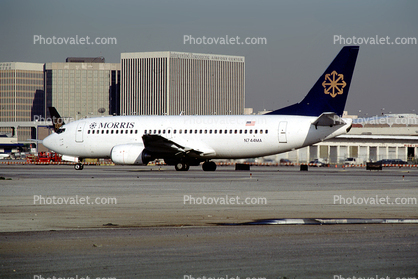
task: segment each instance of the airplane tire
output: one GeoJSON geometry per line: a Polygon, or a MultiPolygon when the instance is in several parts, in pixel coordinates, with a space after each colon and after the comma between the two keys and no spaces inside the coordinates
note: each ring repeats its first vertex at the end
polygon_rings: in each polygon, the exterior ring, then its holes
{"type": "Polygon", "coordinates": [[[217,166],[216,165],[214,162],[208,161],[210,162],[207,162],[203,163],[202,167],[203,171],[215,171],[217,166]]]}
{"type": "Polygon", "coordinates": [[[189,165],[185,163],[180,162],[180,163],[175,164],[175,167],[176,171],[188,171],[189,169],[189,165]]]}
{"type": "Polygon", "coordinates": [[[75,165],[74,166],[75,170],[83,170],[83,167],[85,167],[81,164],[77,164],[75,165]]]}

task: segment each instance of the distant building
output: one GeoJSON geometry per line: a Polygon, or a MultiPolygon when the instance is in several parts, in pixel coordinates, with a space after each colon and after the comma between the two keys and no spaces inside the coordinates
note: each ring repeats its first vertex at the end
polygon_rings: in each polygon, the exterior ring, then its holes
{"type": "MultiPolygon", "coordinates": [[[[87,63],[71,62],[65,63],[45,63],[45,89],[46,99],[45,114],[50,115],[46,108],[53,105],[63,117],[78,119],[88,116],[106,115],[119,114],[119,109],[120,105],[119,100],[120,63],[95,63],[91,62],[87,63]]],[[[70,59],[72,62],[76,59],[70,59]]]]}
{"type": "Polygon", "coordinates": [[[121,53],[121,115],[177,115],[182,113],[187,115],[244,114],[245,82],[245,58],[241,56],[235,56],[174,52],[168,51],[164,52],[149,52],[121,53]]]}
{"type": "MultiPolygon", "coordinates": [[[[32,121],[35,115],[42,115],[44,104],[44,86],[43,63],[6,62],[0,63],[0,122],[32,121]]],[[[31,128],[20,128],[17,135],[20,141],[30,138],[32,133],[31,128]]],[[[16,132],[8,128],[0,128],[0,134],[8,134],[16,132]]]]}
{"type": "Polygon", "coordinates": [[[67,59],[66,57],[66,62],[75,63],[105,63],[105,58],[103,57],[68,57],[67,59]]]}
{"type": "Polygon", "coordinates": [[[349,118],[353,118],[353,126],[349,133],[303,148],[297,150],[275,155],[275,160],[288,159],[296,163],[305,163],[313,160],[317,158],[321,158],[332,164],[342,163],[349,157],[359,158],[361,162],[376,161],[386,159],[398,159],[411,162],[418,163],[418,116],[415,114],[384,114],[386,115],[367,118],[359,118],[354,115],[349,118]]]}

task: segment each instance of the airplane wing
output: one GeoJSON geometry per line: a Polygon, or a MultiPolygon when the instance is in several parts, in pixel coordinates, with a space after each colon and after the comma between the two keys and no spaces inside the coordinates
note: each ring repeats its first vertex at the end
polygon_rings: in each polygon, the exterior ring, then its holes
{"type": "Polygon", "coordinates": [[[142,137],[145,148],[146,149],[151,152],[162,153],[171,153],[175,155],[179,155],[182,154],[191,157],[202,157],[216,154],[214,150],[208,147],[197,144],[192,143],[193,147],[182,144],[166,138],[162,136],[158,135],[144,135],[142,137]]]}
{"type": "Polygon", "coordinates": [[[315,125],[315,127],[320,126],[328,126],[341,125],[345,125],[346,123],[343,119],[336,114],[331,112],[324,112],[326,113],[322,113],[312,124],[313,125],[315,125]]]}
{"type": "Polygon", "coordinates": [[[31,141],[35,142],[39,144],[42,144],[43,142],[43,140],[33,139],[27,139],[27,141],[31,141]]]}

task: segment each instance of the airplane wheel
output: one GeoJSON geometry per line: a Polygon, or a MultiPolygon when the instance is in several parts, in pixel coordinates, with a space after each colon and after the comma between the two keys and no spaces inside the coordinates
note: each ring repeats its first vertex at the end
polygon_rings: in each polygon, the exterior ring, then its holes
{"type": "Polygon", "coordinates": [[[208,162],[203,163],[202,168],[205,171],[215,171],[217,167],[216,164],[216,163],[210,161],[208,162]]]}
{"type": "Polygon", "coordinates": [[[75,165],[74,166],[75,170],[83,170],[83,166],[84,168],[83,164],[77,164],[75,165]]]}
{"type": "Polygon", "coordinates": [[[177,163],[175,166],[176,171],[188,171],[189,169],[189,165],[185,163],[179,162],[181,163],[177,163]]]}

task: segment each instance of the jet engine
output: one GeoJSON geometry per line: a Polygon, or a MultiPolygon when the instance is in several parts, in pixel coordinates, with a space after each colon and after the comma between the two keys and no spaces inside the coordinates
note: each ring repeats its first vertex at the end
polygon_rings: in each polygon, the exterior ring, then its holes
{"type": "Polygon", "coordinates": [[[112,148],[110,157],[115,164],[138,165],[144,165],[148,164],[148,162],[152,160],[152,156],[147,152],[142,144],[123,144],[121,145],[117,145],[112,148]]]}

